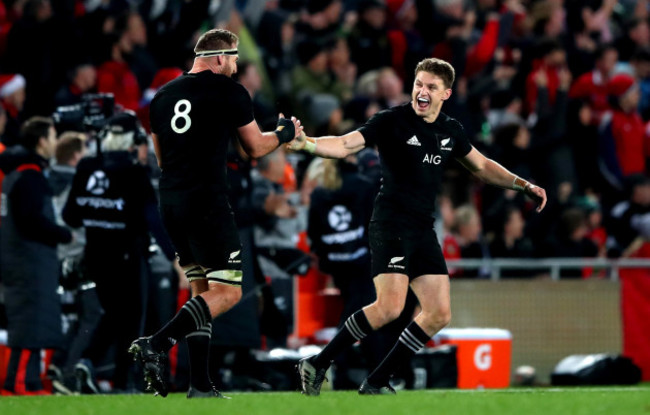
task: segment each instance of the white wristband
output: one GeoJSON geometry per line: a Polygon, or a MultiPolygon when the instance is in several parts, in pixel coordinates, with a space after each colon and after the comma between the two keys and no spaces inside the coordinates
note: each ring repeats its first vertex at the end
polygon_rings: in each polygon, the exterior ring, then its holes
{"type": "Polygon", "coordinates": [[[312,138],[307,137],[306,140],[305,145],[303,149],[304,151],[312,154],[315,152],[316,148],[316,143],[314,139],[312,138]]]}

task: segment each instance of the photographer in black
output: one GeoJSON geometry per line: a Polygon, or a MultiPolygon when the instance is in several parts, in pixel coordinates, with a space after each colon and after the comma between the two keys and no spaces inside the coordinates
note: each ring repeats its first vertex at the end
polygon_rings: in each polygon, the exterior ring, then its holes
{"type": "Polygon", "coordinates": [[[97,156],[82,160],[78,165],[68,200],[63,211],[63,219],[72,227],[85,227],[87,240],[83,267],[85,274],[95,282],[98,296],[105,312],[87,356],[96,364],[104,357],[111,346],[115,346],[115,369],[112,377],[114,390],[133,390],[134,386],[128,382],[132,363],[127,351],[130,341],[142,333],[148,268],[147,258],[151,232],[169,260],[173,259],[174,251],[162,227],[157,208],[157,200],[145,168],[135,160],[134,149],[146,140],[146,135],[132,112],[122,112],[110,118],[104,130],[105,136],[101,142],[101,150],[97,156]]]}

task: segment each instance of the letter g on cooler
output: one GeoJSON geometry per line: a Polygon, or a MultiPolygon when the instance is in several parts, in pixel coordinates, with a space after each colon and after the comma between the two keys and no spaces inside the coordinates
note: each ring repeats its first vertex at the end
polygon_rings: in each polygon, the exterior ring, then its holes
{"type": "Polygon", "coordinates": [[[474,363],[477,369],[484,371],[489,370],[492,365],[492,348],[490,344],[484,344],[479,345],[475,350],[474,355],[474,363]]]}

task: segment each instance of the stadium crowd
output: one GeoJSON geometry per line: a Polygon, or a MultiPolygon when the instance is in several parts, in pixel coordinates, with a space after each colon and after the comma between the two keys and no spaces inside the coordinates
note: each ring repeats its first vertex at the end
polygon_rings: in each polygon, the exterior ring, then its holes
{"type": "MultiPolygon", "coordinates": [[[[159,173],[148,138],[148,105],[158,88],[191,67],[197,35],[208,27],[225,27],[240,36],[237,79],[253,98],[256,119],[263,130],[273,129],[279,112],[300,117],[308,135],[343,134],[360,126],[377,111],[408,101],[416,63],[431,55],[451,62],[458,77],[443,111],[462,122],[473,145],[520,177],[532,178],[549,193],[549,205],[536,215],[533,202],[513,191],[480,186],[458,166],[447,171],[436,226],[446,259],[647,256],[643,241],[650,236],[650,178],[647,165],[650,154],[650,1],[612,0],[171,0],[4,0],[0,7],[0,168],[6,177],[17,169],[16,150],[39,153],[38,165],[50,187],[33,177],[34,193],[57,202],[49,224],[12,234],[12,238],[35,239],[49,248],[71,241],[82,246],[87,237],[78,228],[88,223],[65,213],[77,163],[103,152],[128,151],[155,185],[159,173]],[[52,117],[58,138],[55,149],[39,143],[39,129],[28,128],[35,116],[52,117]],[[86,122],[99,100],[107,122],[86,122]],[[125,145],[106,149],[106,137],[130,135],[125,145]],[[86,123],[66,118],[72,109],[84,112],[86,123]],[[111,115],[124,111],[135,119],[126,122],[111,115]]],[[[372,148],[342,162],[309,158],[279,150],[259,160],[244,160],[234,144],[229,159],[230,195],[245,252],[244,293],[240,306],[216,320],[213,329],[221,333],[214,345],[215,369],[251,358],[250,350],[262,347],[261,332],[268,347],[286,347],[292,319],[291,276],[305,273],[315,256],[343,295],[347,311],[364,302],[350,293],[373,297],[367,262],[367,217],[380,184],[379,158],[372,148]],[[311,256],[299,248],[306,234],[311,241],[311,256]],[[348,205],[350,194],[365,196],[348,205]]],[[[109,376],[115,391],[127,392],[140,389],[121,353],[106,354],[107,341],[120,322],[130,318],[137,323],[127,335],[132,338],[174,314],[177,288],[187,288],[147,204],[143,202],[141,215],[159,248],[129,250],[146,264],[133,275],[109,276],[108,259],[127,253],[119,239],[87,239],[93,250],[92,263],[68,244],[37,278],[55,285],[60,281],[70,295],[65,304],[23,303],[48,315],[78,314],[56,333],[38,340],[28,334],[23,345],[11,345],[16,324],[0,312],[0,327],[9,327],[9,345],[20,350],[63,349],[69,352],[56,356],[50,374],[57,390],[98,392],[90,366],[122,361],[109,376]],[[126,290],[135,290],[132,296],[113,297],[126,290]],[[95,284],[99,292],[87,299],[95,284]]],[[[33,295],[33,285],[19,283],[21,265],[6,258],[6,187],[2,198],[2,282],[7,300],[33,295]]],[[[4,394],[41,393],[40,378],[28,375],[22,386],[7,378],[4,394]]],[[[272,388],[247,369],[229,386],[252,389],[272,388]]],[[[453,269],[452,278],[488,277],[489,271],[453,269]]],[[[103,187],[101,177],[91,176],[82,186],[89,191],[103,187]]],[[[587,268],[562,275],[566,277],[600,277],[587,268]]],[[[529,270],[503,274],[509,277],[533,277],[529,270]]],[[[16,362],[15,372],[33,360],[25,356],[16,362]]],[[[132,178],[120,182],[126,188],[140,183],[132,178]]]]}

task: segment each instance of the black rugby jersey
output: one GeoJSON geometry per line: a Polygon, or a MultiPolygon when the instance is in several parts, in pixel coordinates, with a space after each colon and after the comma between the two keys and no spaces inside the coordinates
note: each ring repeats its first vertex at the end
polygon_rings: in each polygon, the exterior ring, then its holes
{"type": "Polygon", "coordinates": [[[160,180],[161,201],[171,202],[196,191],[208,195],[225,194],[227,188],[226,173],[226,158],[228,143],[237,133],[236,129],[246,125],[254,120],[252,100],[244,87],[227,76],[213,73],[208,70],[197,73],[186,73],[162,87],[151,102],[150,111],[151,129],[158,137],[160,149],[162,174],[160,180]]]}
{"type": "Polygon", "coordinates": [[[444,167],[449,160],[467,155],[472,148],[461,124],[456,120],[441,112],[435,122],[428,123],[414,112],[410,102],[377,113],[364,125],[357,130],[363,135],[367,147],[376,145],[380,156],[382,172],[382,184],[376,202],[372,220],[395,220],[416,225],[427,225],[433,222],[436,195],[440,190],[444,167]]]}

